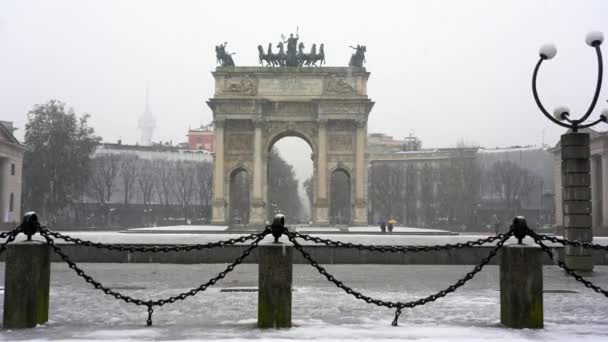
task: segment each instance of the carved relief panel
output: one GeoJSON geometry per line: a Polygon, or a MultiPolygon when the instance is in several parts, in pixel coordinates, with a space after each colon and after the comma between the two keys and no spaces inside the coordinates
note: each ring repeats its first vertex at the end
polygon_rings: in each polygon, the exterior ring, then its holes
{"type": "Polygon", "coordinates": [[[354,136],[351,134],[330,134],[328,137],[328,147],[330,151],[351,152],[354,150],[354,136]]]}
{"type": "Polygon", "coordinates": [[[356,83],[354,78],[350,77],[339,76],[335,74],[330,74],[325,77],[324,88],[324,95],[337,96],[349,96],[357,95],[356,83]]]}
{"type": "Polygon", "coordinates": [[[233,133],[231,132],[226,135],[226,152],[231,153],[242,151],[252,151],[253,145],[253,134],[249,133],[233,133]]]}
{"type": "Polygon", "coordinates": [[[257,94],[258,80],[253,76],[245,75],[243,76],[237,76],[233,77],[227,76],[224,79],[223,93],[227,95],[253,96],[257,94]]]}

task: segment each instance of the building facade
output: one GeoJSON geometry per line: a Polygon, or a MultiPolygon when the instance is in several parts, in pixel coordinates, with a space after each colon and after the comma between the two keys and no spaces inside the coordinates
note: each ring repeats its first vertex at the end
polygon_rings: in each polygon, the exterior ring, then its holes
{"type": "Polygon", "coordinates": [[[422,148],[421,140],[411,135],[400,141],[384,134],[373,133],[368,137],[369,165],[369,211],[370,223],[375,223],[392,218],[404,225],[422,227],[434,227],[458,230],[483,231],[497,225],[503,230],[508,227],[513,217],[519,215],[525,215],[532,227],[554,224],[553,177],[553,155],[548,149],[534,146],[489,149],[472,147],[442,148],[422,148]]]}
{"type": "Polygon", "coordinates": [[[22,183],[22,164],[25,148],[13,135],[13,127],[12,122],[0,121],[0,216],[0,225],[13,225],[21,221],[21,205],[22,183]]]}
{"type": "Polygon", "coordinates": [[[214,152],[214,126],[212,122],[211,124],[207,125],[203,125],[199,128],[193,129],[189,129],[187,136],[188,138],[188,145],[189,149],[194,150],[205,150],[210,152],[214,152]]]}
{"type": "Polygon", "coordinates": [[[393,218],[401,225],[420,227],[447,227],[470,225],[474,215],[472,211],[477,203],[477,194],[472,191],[463,191],[470,182],[478,180],[474,176],[477,148],[449,148],[423,149],[420,140],[412,136],[399,141],[383,134],[373,133],[368,137],[369,165],[369,180],[368,184],[370,225],[393,218]]]}

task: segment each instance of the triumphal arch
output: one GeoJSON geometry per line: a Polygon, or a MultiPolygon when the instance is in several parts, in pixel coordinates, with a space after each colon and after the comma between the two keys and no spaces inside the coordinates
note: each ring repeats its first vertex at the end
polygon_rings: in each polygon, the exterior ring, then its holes
{"type": "Polygon", "coordinates": [[[350,183],[351,225],[367,225],[367,168],[366,145],[368,116],[374,104],[367,96],[367,82],[369,74],[364,67],[252,67],[220,66],[212,73],[215,80],[215,95],[207,102],[213,112],[215,131],[215,161],[213,191],[212,224],[231,224],[231,201],[230,195],[231,177],[237,172],[246,172],[250,177],[250,206],[248,222],[243,222],[251,226],[262,226],[267,220],[267,167],[271,148],[276,141],[287,136],[298,136],[311,146],[314,167],[313,176],[314,191],[312,214],[314,225],[328,225],[331,202],[329,187],[332,173],[339,171],[347,174],[350,183]]]}

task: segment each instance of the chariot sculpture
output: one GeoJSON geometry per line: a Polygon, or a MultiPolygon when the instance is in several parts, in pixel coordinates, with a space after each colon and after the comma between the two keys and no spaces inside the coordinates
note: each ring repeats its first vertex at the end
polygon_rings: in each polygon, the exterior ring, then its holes
{"type": "Polygon", "coordinates": [[[318,50],[316,44],[312,44],[309,54],[305,52],[305,46],[303,42],[298,43],[299,36],[296,32],[296,37],[292,34],[285,41],[284,37],[275,47],[279,51],[276,53],[273,52],[273,44],[269,42],[266,52],[262,45],[258,45],[259,63],[264,66],[282,67],[287,66],[297,67],[308,66],[308,67],[315,66],[319,63],[319,66],[323,65],[325,61],[324,44],[320,44],[318,50]],[[285,51],[285,44],[287,44],[287,51],[285,51]]]}

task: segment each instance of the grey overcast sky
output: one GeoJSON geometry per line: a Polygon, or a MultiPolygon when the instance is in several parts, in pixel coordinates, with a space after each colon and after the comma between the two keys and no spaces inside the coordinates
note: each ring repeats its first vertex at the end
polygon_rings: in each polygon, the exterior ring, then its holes
{"type": "MultiPolygon", "coordinates": [[[[509,0],[505,1],[351,1],[159,1],[141,0],[55,1],[0,0],[0,119],[14,121],[19,128],[17,135],[21,139],[28,109],[54,98],[66,102],[78,112],[92,114],[91,124],[105,140],[134,143],[138,140],[137,119],[144,109],[145,86],[150,85],[150,107],[157,120],[156,141],[184,141],[187,128],[210,122],[212,115],[204,101],[213,95],[213,80],[210,73],[215,67],[214,45],[228,40],[228,51],[234,51],[236,65],[257,65],[256,45],[279,41],[281,33],[287,34],[299,27],[301,40],[306,43],[325,43],[327,64],[331,66],[347,65],[353,44],[365,44],[368,50],[366,66],[371,75],[368,86],[369,95],[376,103],[369,120],[369,132],[382,132],[401,138],[412,133],[421,138],[425,147],[450,147],[462,140],[488,147],[535,144],[556,142],[561,130],[542,117],[534,104],[530,87],[531,75],[541,43],[552,42],[558,46],[557,57],[544,65],[539,77],[541,97],[551,111],[559,105],[568,105],[575,113],[585,110],[592,96],[597,69],[594,51],[583,42],[589,30],[608,32],[608,1],[509,0]]],[[[602,93],[596,115],[608,106],[606,85],[602,93]]]]}

